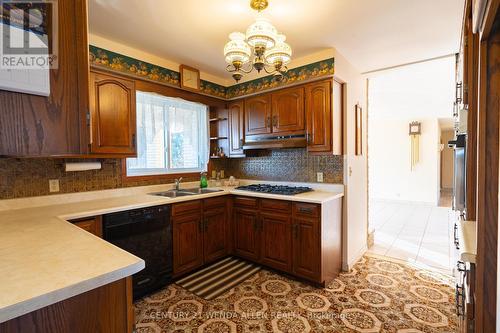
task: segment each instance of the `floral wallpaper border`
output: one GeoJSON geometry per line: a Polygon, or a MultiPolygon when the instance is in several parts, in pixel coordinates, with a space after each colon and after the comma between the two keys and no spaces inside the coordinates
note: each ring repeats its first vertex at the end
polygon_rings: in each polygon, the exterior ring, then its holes
{"type": "MultiPolygon", "coordinates": [[[[279,87],[286,86],[290,84],[307,80],[318,77],[334,74],[334,58],[327,59],[291,69],[287,73],[282,81],[277,81],[270,75],[250,81],[237,84],[227,87],[205,80],[200,80],[201,87],[200,92],[204,94],[219,98],[227,99],[231,99],[279,87]]],[[[162,67],[130,57],[91,45],[89,47],[89,58],[91,64],[100,67],[104,67],[111,70],[128,74],[173,86],[179,86],[179,72],[162,67]]]]}

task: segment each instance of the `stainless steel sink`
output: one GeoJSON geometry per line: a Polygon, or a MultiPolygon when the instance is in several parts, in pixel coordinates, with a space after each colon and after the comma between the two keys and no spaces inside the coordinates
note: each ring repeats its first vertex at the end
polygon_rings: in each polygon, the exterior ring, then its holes
{"type": "Polygon", "coordinates": [[[188,192],[194,194],[200,194],[213,193],[222,191],[224,190],[218,189],[200,188],[193,188],[189,189],[185,189],[179,190],[183,192],[188,192]]]}
{"type": "Polygon", "coordinates": [[[197,188],[190,188],[192,189],[171,190],[161,192],[151,193],[149,194],[152,195],[163,196],[165,197],[174,198],[178,197],[194,195],[198,194],[202,194],[218,192],[223,191],[219,189],[197,188]]]}
{"type": "Polygon", "coordinates": [[[173,190],[168,190],[170,191],[158,192],[154,193],[150,193],[151,195],[162,196],[172,198],[180,197],[185,196],[195,195],[195,193],[181,191],[173,190]]]}

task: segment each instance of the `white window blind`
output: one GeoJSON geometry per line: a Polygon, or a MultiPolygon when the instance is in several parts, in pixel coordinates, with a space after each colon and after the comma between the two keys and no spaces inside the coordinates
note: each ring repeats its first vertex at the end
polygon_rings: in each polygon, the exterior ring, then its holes
{"type": "Polygon", "coordinates": [[[136,92],[137,140],[137,158],[127,158],[127,176],[156,175],[173,173],[194,172],[206,171],[209,155],[208,116],[208,107],[202,104],[187,101],[177,98],[172,98],[150,93],[136,92]]]}

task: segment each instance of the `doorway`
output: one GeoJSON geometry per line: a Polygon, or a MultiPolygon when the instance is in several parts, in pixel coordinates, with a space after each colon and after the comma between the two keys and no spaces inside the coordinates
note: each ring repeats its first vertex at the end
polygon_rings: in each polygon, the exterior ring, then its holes
{"type": "Polygon", "coordinates": [[[451,274],[455,262],[452,242],[453,216],[451,209],[450,177],[453,173],[453,164],[447,142],[453,133],[452,108],[454,97],[455,59],[453,56],[395,68],[369,75],[368,114],[369,224],[369,253],[395,258],[451,274]]]}

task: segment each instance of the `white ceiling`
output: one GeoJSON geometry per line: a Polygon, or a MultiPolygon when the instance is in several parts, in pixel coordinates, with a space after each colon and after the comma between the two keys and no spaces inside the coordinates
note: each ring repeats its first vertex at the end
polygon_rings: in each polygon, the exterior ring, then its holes
{"type": "MultiPolygon", "coordinates": [[[[285,33],[296,57],[301,57],[325,49],[334,47],[362,72],[374,70],[458,52],[463,0],[270,0],[270,6],[262,14],[270,19],[279,31],[285,33]]],[[[244,32],[256,17],[256,13],[250,9],[248,0],[89,0],[89,24],[91,33],[179,63],[190,65],[208,73],[224,78],[231,77],[226,71],[222,51],[229,33],[236,30],[244,32]]]]}

